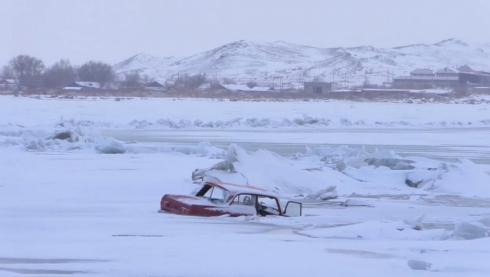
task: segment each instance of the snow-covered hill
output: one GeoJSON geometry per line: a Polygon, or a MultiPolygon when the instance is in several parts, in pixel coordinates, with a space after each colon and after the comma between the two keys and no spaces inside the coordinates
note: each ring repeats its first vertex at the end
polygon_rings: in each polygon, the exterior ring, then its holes
{"type": "Polygon", "coordinates": [[[135,70],[154,79],[162,81],[173,80],[181,74],[191,74],[206,73],[209,77],[223,80],[232,80],[237,83],[242,84],[252,81],[265,85],[274,85],[294,86],[315,78],[347,85],[361,84],[366,81],[370,83],[377,84],[387,81],[394,76],[408,74],[411,70],[422,67],[436,70],[447,67],[455,69],[464,65],[481,70],[490,70],[490,44],[471,44],[455,39],[449,39],[432,44],[416,44],[391,48],[378,48],[370,46],[364,46],[345,48],[322,48],[293,44],[284,41],[266,42],[237,41],[203,52],[190,56],[181,58],[171,57],[156,57],[144,54],[139,54],[119,63],[114,66],[116,71],[120,74],[135,70]]]}

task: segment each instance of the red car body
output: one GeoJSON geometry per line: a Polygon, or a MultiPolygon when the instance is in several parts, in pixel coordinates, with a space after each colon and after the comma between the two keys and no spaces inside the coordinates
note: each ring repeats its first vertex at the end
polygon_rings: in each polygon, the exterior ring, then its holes
{"type": "Polygon", "coordinates": [[[302,207],[301,203],[292,201],[287,202],[283,211],[281,208],[281,204],[278,197],[274,194],[264,189],[255,186],[230,184],[217,181],[208,181],[203,183],[202,188],[193,196],[165,194],[162,198],[160,204],[160,211],[165,212],[182,215],[205,216],[216,216],[227,215],[231,216],[260,215],[300,216],[302,212],[302,207]]]}

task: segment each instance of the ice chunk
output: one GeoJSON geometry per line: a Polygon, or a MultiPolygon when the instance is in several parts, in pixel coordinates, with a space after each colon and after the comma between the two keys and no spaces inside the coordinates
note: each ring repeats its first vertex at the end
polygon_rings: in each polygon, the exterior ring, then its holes
{"type": "Polygon", "coordinates": [[[425,261],[419,260],[408,260],[407,263],[410,268],[414,270],[430,270],[431,266],[432,266],[431,263],[425,261]]]}
{"type": "Polygon", "coordinates": [[[364,161],[369,165],[371,165],[377,167],[384,166],[389,168],[393,170],[410,170],[415,168],[413,165],[414,161],[409,160],[405,159],[391,158],[369,158],[364,161]]]}
{"type": "Polygon", "coordinates": [[[40,139],[33,139],[29,140],[25,140],[24,145],[25,149],[28,151],[45,151],[46,149],[46,145],[44,141],[40,139]]]}
{"type": "Polygon", "coordinates": [[[195,169],[192,173],[192,180],[195,182],[202,181],[205,177],[209,176],[213,176],[212,172],[220,171],[230,173],[236,173],[236,170],[234,164],[237,160],[237,156],[235,146],[231,145],[228,151],[224,160],[215,164],[209,168],[201,169],[195,169]]]}
{"type": "Polygon", "coordinates": [[[432,183],[438,178],[439,178],[442,173],[442,171],[438,169],[434,169],[430,168],[431,169],[418,169],[410,172],[406,175],[405,182],[406,185],[413,188],[419,188],[428,183],[432,183]]]}
{"type": "Polygon", "coordinates": [[[120,142],[116,140],[112,139],[105,139],[103,140],[97,144],[95,148],[98,153],[107,154],[122,154],[127,152],[127,150],[125,146],[120,142]]]}
{"type": "Polygon", "coordinates": [[[485,225],[485,226],[490,227],[490,217],[485,217],[487,218],[483,218],[480,220],[478,221],[480,222],[485,225]]]}
{"type": "Polygon", "coordinates": [[[311,199],[320,200],[324,201],[337,198],[338,196],[335,186],[331,186],[323,190],[321,190],[316,193],[310,195],[309,194],[307,198],[311,199]]]}
{"type": "Polygon", "coordinates": [[[79,136],[72,131],[68,130],[66,131],[57,132],[55,135],[53,135],[52,139],[65,140],[71,142],[77,141],[79,136]]]}
{"type": "Polygon", "coordinates": [[[356,206],[360,207],[361,206],[365,207],[369,207],[373,206],[368,203],[368,202],[356,199],[348,199],[341,203],[341,206],[348,207],[352,207],[356,206]]]}
{"type": "Polygon", "coordinates": [[[483,225],[479,223],[473,223],[463,222],[456,225],[452,234],[451,237],[457,239],[461,239],[468,240],[481,238],[490,236],[489,235],[489,230],[483,225]]]}
{"type": "Polygon", "coordinates": [[[412,229],[420,231],[421,230],[423,230],[423,222],[425,218],[425,215],[423,215],[414,220],[407,219],[403,222],[406,224],[412,226],[412,229]]]}
{"type": "Polygon", "coordinates": [[[414,171],[409,173],[408,173],[405,180],[405,184],[410,187],[414,188],[418,188],[423,184],[426,177],[425,172],[426,171],[414,171]]]}

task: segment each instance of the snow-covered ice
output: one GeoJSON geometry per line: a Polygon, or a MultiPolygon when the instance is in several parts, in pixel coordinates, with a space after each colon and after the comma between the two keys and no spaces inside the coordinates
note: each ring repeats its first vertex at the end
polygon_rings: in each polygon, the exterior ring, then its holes
{"type": "Polygon", "coordinates": [[[21,276],[29,274],[91,276],[302,276],[489,276],[490,266],[487,261],[490,254],[490,163],[487,157],[489,148],[488,105],[325,102],[228,102],[208,100],[132,99],[46,99],[0,97],[0,276],[21,276]],[[188,194],[196,188],[190,174],[196,169],[207,169],[225,160],[233,164],[233,170],[210,169],[205,173],[221,179],[264,186],[286,197],[303,201],[305,215],[297,218],[259,217],[230,217],[202,218],[158,213],[160,197],[165,193],[188,194]],[[317,118],[333,124],[293,124],[297,118],[317,118]],[[174,126],[158,123],[163,120],[188,123],[174,126]],[[353,122],[362,120],[364,124],[355,125],[341,124],[344,119],[353,122]],[[261,124],[250,124],[250,118],[265,122],[261,124]],[[375,122],[398,122],[392,125],[375,122]]]}
{"type": "Polygon", "coordinates": [[[467,104],[422,103],[416,104],[337,101],[288,101],[284,102],[264,101],[237,101],[202,99],[147,98],[81,97],[77,99],[70,99],[43,97],[20,97],[2,96],[1,124],[4,130],[8,127],[49,127],[67,125],[119,128],[144,128],[149,129],[162,128],[173,129],[196,128],[233,129],[268,128],[352,128],[433,128],[464,127],[473,128],[490,126],[490,104],[471,105],[467,104]]]}

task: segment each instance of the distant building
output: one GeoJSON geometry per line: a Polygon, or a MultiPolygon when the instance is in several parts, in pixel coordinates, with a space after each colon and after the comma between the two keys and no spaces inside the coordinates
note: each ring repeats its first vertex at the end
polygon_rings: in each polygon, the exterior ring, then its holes
{"type": "Polygon", "coordinates": [[[305,82],[304,85],[304,89],[305,93],[310,94],[322,94],[324,93],[331,92],[333,87],[331,82],[311,81],[313,82],[305,82]]]}
{"type": "Polygon", "coordinates": [[[272,87],[261,84],[253,85],[253,86],[245,84],[220,84],[221,87],[226,90],[236,92],[269,92],[274,91],[272,87]]]}
{"type": "Polygon", "coordinates": [[[144,87],[149,90],[160,91],[165,90],[165,85],[157,81],[154,81],[147,83],[144,87]]]}
{"type": "Polygon", "coordinates": [[[458,68],[458,72],[473,72],[474,70],[470,67],[468,65],[464,65],[458,68]]]}
{"type": "Polygon", "coordinates": [[[471,88],[470,92],[473,94],[481,94],[490,95],[490,86],[486,87],[475,87],[471,88]]]}
{"type": "Polygon", "coordinates": [[[80,81],[76,82],[75,82],[67,86],[63,87],[63,90],[72,91],[91,90],[96,90],[101,89],[101,87],[100,83],[96,82],[80,81]]]}
{"type": "Polygon", "coordinates": [[[17,84],[15,80],[13,79],[0,79],[0,89],[5,90],[11,90],[16,88],[17,86],[17,84]]]}
{"type": "Polygon", "coordinates": [[[430,69],[422,68],[418,69],[416,69],[411,72],[410,71],[410,76],[415,77],[430,77],[434,76],[434,72],[430,69]]]}
{"type": "Polygon", "coordinates": [[[490,72],[476,71],[472,71],[474,72],[460,72],[459,74],[460,78],[462,81],[472,85],[490,85],[490,72]]]}
{"type": "Polygon", "coordinates": [[[478,71],[460,71],[458,72],[448,68],[444,68],[435,72],[429,69],[417,69],[411,72],[410,76],[400,76],[393,79],[393,88],[408,89],[425,89],[438,88],[465,89],[469,87],[480,86],[490,86],[490,73],[478,71]]]}
{"type": "Polygon", "coordinates": [[[437,71],[436,70],[435,76],[440,77],[456,77],[458,76],[458,72],[449,68],[444,68],[437,71]]]}

